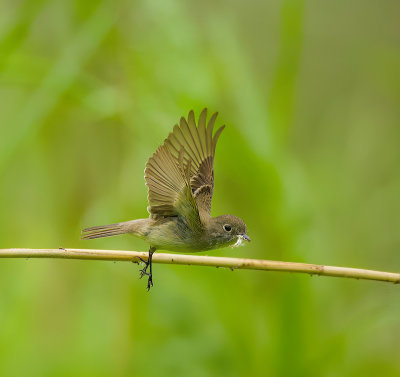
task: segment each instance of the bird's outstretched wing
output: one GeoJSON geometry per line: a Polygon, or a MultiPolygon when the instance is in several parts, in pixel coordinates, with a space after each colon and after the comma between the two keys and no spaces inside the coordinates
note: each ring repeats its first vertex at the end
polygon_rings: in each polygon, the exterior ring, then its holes
{"type": "Polygon", "coordinates": [[[194,229],[201,226],[199,214],[190,186],[188,172],[184,170],[182,154],[178,157],[178,161],[173,157],[168,148],[164,144],[158,148],[152,157],[148,160],[145,170],[145,180],[148,187],[148,198],[149,204],[148,211],[153,218],[175,216],[184,216],[194,229]]]}
{"type": "Polygon", "coordinates": [[[214,186],[214,175],[213,166],[216,144],[224,126],[219,128],[213,136],[213,129],[217,113],[214,114],[206,125],[207,112],[205,108],[201,113],[197,125],[195,121],[194,112],[190,111],[187,120],[182,117],[179,124],[175,126],[164,143],[149,160],[146,166],[145,173],[146,183],[149,189],[148,197],[149,201],[149,211],[151,215],[171,216],[180,215],[203,218],[209,216],[211,211],[211,203],[214,186]]]}

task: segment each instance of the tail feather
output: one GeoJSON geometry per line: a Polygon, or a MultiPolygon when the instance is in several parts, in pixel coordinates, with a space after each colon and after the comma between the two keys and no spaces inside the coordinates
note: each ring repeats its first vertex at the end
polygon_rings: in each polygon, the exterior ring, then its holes
{"type": "Polygon", "coordinates": [[[97,238],[113,236],[122,234],[127,233],[127,228],[125,223],[117,223],[115,224],[111,224],[102,226],[98,226],[87,228],[82,230],[82,234],[81,239],[93,239],[97,238]]]}

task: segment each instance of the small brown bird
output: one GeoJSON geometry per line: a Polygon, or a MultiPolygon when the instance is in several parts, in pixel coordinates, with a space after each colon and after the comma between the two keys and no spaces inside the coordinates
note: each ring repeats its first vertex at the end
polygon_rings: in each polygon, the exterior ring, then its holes
{"type": "Polygon", "coordinates": [[[198,252],[230,246],[239,246],[244,240],[251,241],[246,232],[246,225],[241,219],[233,215],[211,216],[211,204],[214,187],[214,171],[213,167],[216,145],[219,137],[225,126],[220,127],[213,136],[213,129],[217,113],[213,114],[207,125],[207,108],[201,112],[197,126],[195,121],[194,112],[190,111],[187,120],[182,117],[179,125],[175,125],[173,131],[148,161],[145,168],[145,179],[148,190],[148,205],[149,218],[133,220],[109,225],[87,228],[82,231],[82,239],[92,239],[130,233],[150,243],[149,256],[147,261],[142,260],[145,264],[140,276],[148,275],[147,290],[153,286],[152,273],[152,255],[158,249],[182,252],[198,252]]]}

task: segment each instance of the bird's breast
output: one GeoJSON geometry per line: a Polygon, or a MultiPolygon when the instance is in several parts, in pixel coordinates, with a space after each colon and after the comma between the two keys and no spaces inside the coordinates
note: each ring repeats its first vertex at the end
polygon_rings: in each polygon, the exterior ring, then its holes
{"type": "Polygon", "coordinates": [[[164,250],[184,252],[193,252],[206,250],[207,246],[204,241],[203,232],[191,229],[187,222],[183,219],[179,217],[170,217],[161,222],[156,222],[153,226],[149,227],[149,231],[145,238],[150,244],[158,249],[164,250]]]}

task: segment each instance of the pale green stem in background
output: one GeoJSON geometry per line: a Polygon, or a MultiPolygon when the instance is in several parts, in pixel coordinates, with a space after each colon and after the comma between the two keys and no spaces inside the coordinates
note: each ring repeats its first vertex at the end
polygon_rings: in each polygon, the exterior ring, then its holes
{"type": "MultiPolygon", "coordinates": [[[[223,267],[233,269],[244,269],[304,273],[312,275],[317,275],[381,281],[400,284],[400,273],[395,273],[372,270],[311,264],[301,263],[239,258],[221,257],[198,255],[155,253],[153,256],[153,263],[171,264],[192,265],[219,267],[223,267]]],[[[90,260],[123,261],[139,262],[139,258],[146,260],[148,256],[147,252],[112,250],[80,249],[20,249],[13,248],[9,249],[0,249],[0,258],[56,258],[90,260]]]]}

